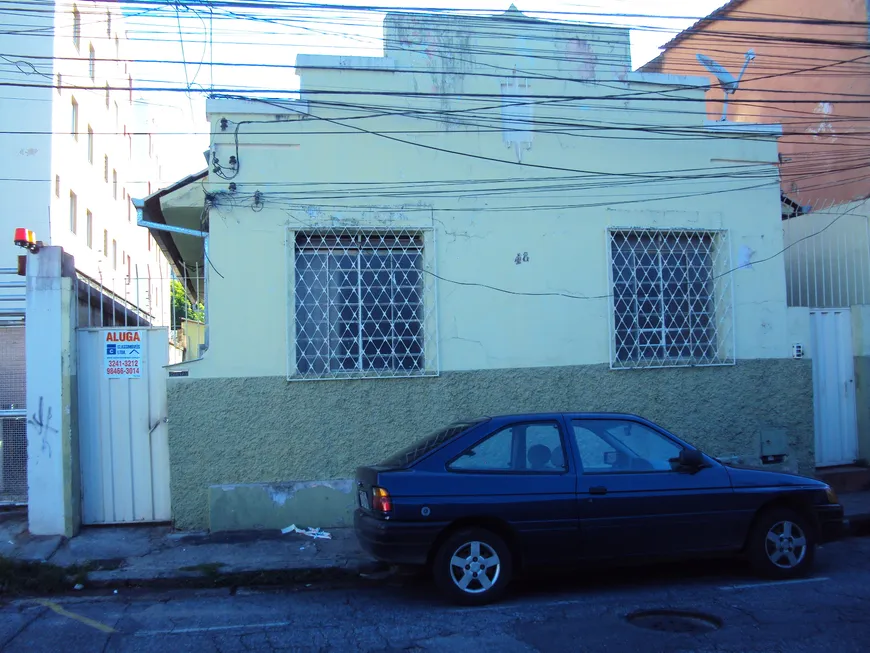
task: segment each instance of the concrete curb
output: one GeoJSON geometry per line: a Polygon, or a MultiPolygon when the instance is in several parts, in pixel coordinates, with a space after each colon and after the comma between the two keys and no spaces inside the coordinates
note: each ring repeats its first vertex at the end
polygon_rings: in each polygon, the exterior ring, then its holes
{"type": "Polygon", "coordinates": [[[138,576],[134,573],[117,573],[123,570],[104,572],[91,572],[84,584],[87,589],[120,589],[124,588],[183,589],[231,588],[240,587],[280,587],[320,585],[345,586],[356,584],[372,584],[379,581],[388,580],[399,575],[398,568],[368,563],[362,565],[340,566],[323,566],[299,568],[232,571],[211,570],[207,571],[182,571],[138,576]]]}

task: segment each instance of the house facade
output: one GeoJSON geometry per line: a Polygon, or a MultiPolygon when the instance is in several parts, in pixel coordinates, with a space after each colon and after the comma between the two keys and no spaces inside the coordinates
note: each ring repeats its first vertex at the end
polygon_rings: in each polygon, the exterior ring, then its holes
{"type": "Polygon", "coordinates": [[[869,113],[864,99],[870,92],[865,51],[868,40],[868,3],[863,0],[835,0],[827,3],[810,0],[731,0],[663,46],[661,54],[642,67],[641,71],[705,76],[711,79],[707,108],[710,119],[718,119],[722,113],[723,88],[697,57],[698,53],[710,57],[736,77],[743,66],[749,49],[755,54],[727,107],[728,120],[749,123],[780,123],[784,132],[779,144],[785,216],[866,198],[870,189],[862,170],[863,133],[869,113]]]}
{"type": "Polygon", "coordinates": [[[140,215],[179,270],[198,266],[208,272],[201,291],[208,305],[202,357],[169,368],[169,439],[174,523],[180,529],[347,525],[354,504],[353,473],[451,421],[469,416],[530,411],[586,410],[635,412],[658,422],[713,454],[809,472],[813,467],[812,365],[809,356],[793,358],[794,345],[809,339],[809,311],[788,307],[783,264],[776,126],[710,122],[701,114],[708,82],[701,78],[630,72],[628,30],[534,21],[513,10],[489,17],[387,15],[384,58],[299,55],[300,99],[212,98],[206,106],[213,131],[208,170],[140,203],[140,215]]]}

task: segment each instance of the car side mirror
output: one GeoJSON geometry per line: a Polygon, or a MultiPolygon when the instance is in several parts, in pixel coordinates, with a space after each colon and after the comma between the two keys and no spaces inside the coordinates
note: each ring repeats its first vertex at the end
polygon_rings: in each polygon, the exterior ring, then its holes
{"type": "Polygon", "coordinates": [[[705,466],[704,458],[702,453],[695,449],[682,449],[679,454],[678,461],[680,468],[692,471],[696,471],[705,466]]]}

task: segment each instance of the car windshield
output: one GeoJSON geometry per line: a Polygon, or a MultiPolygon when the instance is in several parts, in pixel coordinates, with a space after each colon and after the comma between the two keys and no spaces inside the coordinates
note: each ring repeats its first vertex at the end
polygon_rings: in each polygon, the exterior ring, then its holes
{"type": "Polygon", "coordinates": [[[382,462],[380,466],[389,467],[403,467],[411,464],[442,444],[462,433],[479,423],[475,421],[457,422],[432,433],[408,447],[392,455],[382,462]]]}

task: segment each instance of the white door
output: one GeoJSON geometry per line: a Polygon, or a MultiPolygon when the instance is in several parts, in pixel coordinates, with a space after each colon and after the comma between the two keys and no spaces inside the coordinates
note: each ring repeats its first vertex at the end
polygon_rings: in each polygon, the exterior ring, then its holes
{"type": "Polygon", "coordinates": [[[78,330],[78,411],[80,454],[82,477],[82,520],[84,524],[99,524],[170,521],[169,464],[166,376],[165,366],[168,362],[168,331],[164,328],[101,328],[78,330]]]}
{"type": "Polygon", "coordinates": [[[851,322],[849,309],[818,310],[810,312],[811,330],[811,350],[813,374],[816,466],[821,467],[855,463],[858,452],[857,421],[851,322]]]}

